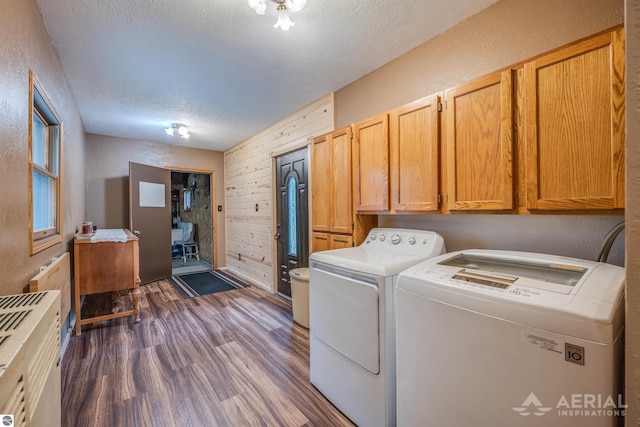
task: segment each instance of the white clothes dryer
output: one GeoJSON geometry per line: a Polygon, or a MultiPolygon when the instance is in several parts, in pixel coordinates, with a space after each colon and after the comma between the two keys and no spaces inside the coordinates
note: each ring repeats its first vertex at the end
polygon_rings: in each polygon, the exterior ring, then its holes
{"type": "Polygon", "coordinates": [[[366,239],[360,246],[313,253],[310,258],[310,369],[311,383],[339,409],[357,425],[370,427],[395,425],[395,360],[394,285],[398,275],[401,271],[424,260],[445,253],[444,239],[437,233],[419,230],[377,228],[370,231],[366,239]]]}
{"type": "Polygon", "coordinates": [[[624,316],[624,268],[602,263],[550,255],[508,251],[466,250],[433,258],[408,269],[399,275],[397,283],[397,426],[501,426],[608,427],[618,425],[624,415],[625,407],[621,386],[623,360],[622,343],[624,316]]]}

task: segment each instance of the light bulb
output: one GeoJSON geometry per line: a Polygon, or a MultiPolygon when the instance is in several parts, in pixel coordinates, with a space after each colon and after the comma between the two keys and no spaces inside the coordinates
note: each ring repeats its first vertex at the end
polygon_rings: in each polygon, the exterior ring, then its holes
{"type": "Polygon", "coordinates": [[[279,4],[277,9],[277,13],[278,19],[274,26],[276,29],[280,28],[284,31],[288,30],[296,24],[290,20],[289,14],[287,9],[284,4],[279,4]]]}

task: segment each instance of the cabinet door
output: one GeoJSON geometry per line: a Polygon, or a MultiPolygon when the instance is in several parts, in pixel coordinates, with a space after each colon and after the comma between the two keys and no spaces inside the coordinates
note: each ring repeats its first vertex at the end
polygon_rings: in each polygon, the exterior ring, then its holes
{"type": "Polygon", "coordinates": [[[431,211],[438,210],[439,138],[439,114],[440,96],[431,96],[391,111],[390,117],[390,151],[392,208],[396,211],[431,211]]]}
{"type": "Polygon", "coordinates": [[[446,106],[446,141],[448,204],[449,210],[498,210],[511,209],[513,205],[513,121],[512,70],[505,70],[470,82],[445,92],[446,106]]]}
{"type": "Polygon", "coordinates": [[[624,30],[617,30],[552,53],[525,64],[527,199],[527,209],[608,209],[624,207],[624,110],[624,30]]]}
{"type": "Polygon", "coordinates": [[[322,231],[326,232],[330,231],[331,215],[331,193],[332,189],[330,177],[332,173],[331,154],[331,143],[329,135],[323,135],[314,139],[312,144],[311,171],[312,180],[311,185],[311,201],[312,211],[311,218],[313,231],[322,231]]]}
{"type": "Polygon", "coordinates": [[[356,211],[361,212],[380,212],[389,210],[389,160],[388,115],[385,113],[354,125],[354,131],[355,165],[354,169],[355,179],[355,195],[356,211]]]}
{"type": "Polygon", "coordinates": [[[330,235],[330,249],[338,249],[345,248],[353,246],[353,238],[349,235],[330,235]]]}
{"type": "Polygon", "coordinates": [[[332,168],[329,174],[325,175],[323,179],[331,181],[332,191],[331,205],[324,207],[331,211],[331,218],[330,231],[336,233],[351,233],[352,229],[353,215],[352,180],[352,159],[351,128],[347,127],[330,133],[332,160],[331,158],[332,168]]]}
{"type": "Polygon", "coordinates": [[[311,252],[314,252],[328,250],[330,249],[330,238],[328,233],[323,233],[313,232],[312,237],[311,252]]]}

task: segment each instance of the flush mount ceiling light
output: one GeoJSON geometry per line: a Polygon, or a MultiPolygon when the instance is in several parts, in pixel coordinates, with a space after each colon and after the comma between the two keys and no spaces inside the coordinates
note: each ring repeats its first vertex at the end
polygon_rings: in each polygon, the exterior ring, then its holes
{"type": "Polygon", "coordinates": [[[190,136],[189,131],[186,125],[178,123],[174,123],[169,126],[169,127],[165,129],[165,131],[168,135],[173,136],[175,132],[182,138],[187,140],[190,136]]]}
{"type": "MultiPolygon", "coordinates": [[[[278,19],[274,27],[282,29],[285,32],[296,24],[290,20],[289,11],[295,13],[301,10],[306,5],[306,0],[270,0],[277,5],[276,11],[278,19]]],[[[264,15],[267,8],[267,3],[269,0],[248,0],[249,6],[255,10],[257,14],[264,15]]]]}

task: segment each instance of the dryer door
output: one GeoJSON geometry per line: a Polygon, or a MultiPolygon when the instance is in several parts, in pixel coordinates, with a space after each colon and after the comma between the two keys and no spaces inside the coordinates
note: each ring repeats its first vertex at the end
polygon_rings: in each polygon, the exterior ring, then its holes
{"type": "Polygon", "coordinates": [[[380,369],[379,306],[378,288],[381,278],[357,274],[322,264],[315,263],[310,271],[310,318],[311,334],[347,358],[374,374],[378,374],[380,369]]]}

